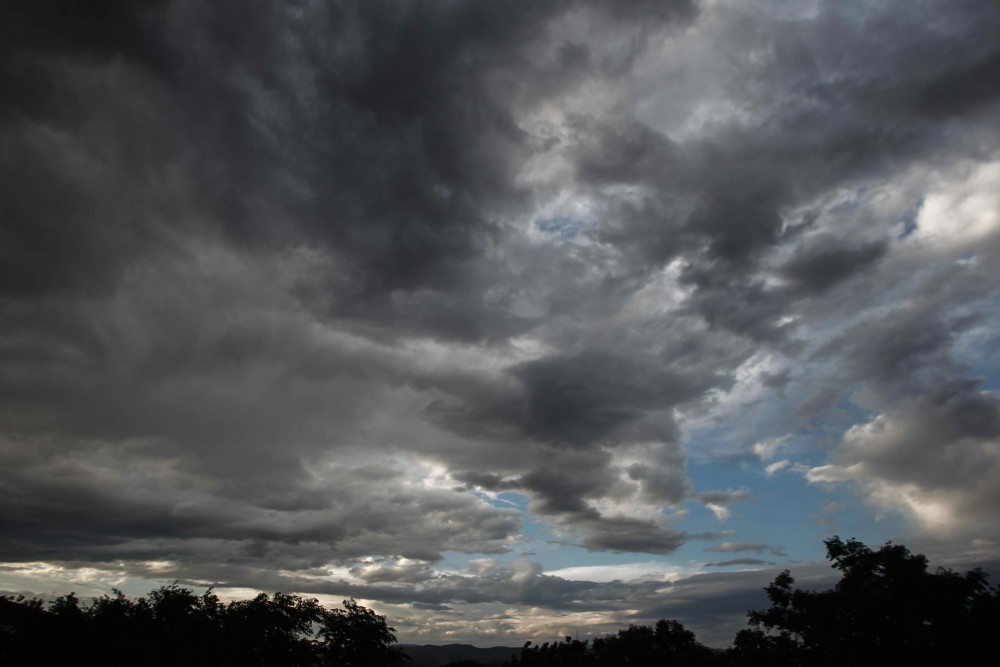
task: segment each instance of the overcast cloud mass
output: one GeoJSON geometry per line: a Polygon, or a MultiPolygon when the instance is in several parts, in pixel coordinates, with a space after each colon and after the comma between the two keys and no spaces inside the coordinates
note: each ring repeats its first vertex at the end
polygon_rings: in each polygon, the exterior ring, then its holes
{"type": "Polygon", "coordinates": [[[877,544],[893,539],[955,568],[994,564],[1000,533],[1000,8],[994,0],[908,2],[736,0],[526,1],[8,0],[0,9],[0,588],[11,592],[101,594],[116,586],[136,594],[172,580],[230,595],[279,590],[337,601],[349,595],[387,615],[403,641],[498,644],[600,634],[629,623],[676,617],[711,645],[726,645],[777,570],[788,567],[803,584],[829,577],[821,539],[837,533],[877,544]]]}

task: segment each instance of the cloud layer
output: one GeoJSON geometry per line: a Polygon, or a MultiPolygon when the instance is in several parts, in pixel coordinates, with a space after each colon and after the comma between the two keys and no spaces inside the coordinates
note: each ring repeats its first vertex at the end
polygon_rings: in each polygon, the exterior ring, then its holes
{"type": "Polygon", "coordinates": [[[93,580],[174,578],[226,587],[292,590],[369,599],[407,619],[429,613],[424,638],[516,639],[560,628],[560,612],[595,631],[675,612],[739,625],[752,588],[759,591],[759,575],[714,572],[671,584],[662,571],[619,583],[562,579],[544,570],[633,564],[672,556],[687,575],[712,567],[757,567],[788,556],[793,538],[765,524],[788,505],[819,514],[814,492],[865,502],[865,514],[899,521],[876,538],[950,539],[957,551],[999,540],[1000,399],[996,392],[1000,186],[998,9],[991,1],[930,2],[902,11],[891,3],[843,2],[358,2],[17,2],[0,8],[0,225],[0,553],[12,589],[31,587],[31,572],[104,572],[93,580]],[[706,564],[704,549],[726,557],[706,564]]]}

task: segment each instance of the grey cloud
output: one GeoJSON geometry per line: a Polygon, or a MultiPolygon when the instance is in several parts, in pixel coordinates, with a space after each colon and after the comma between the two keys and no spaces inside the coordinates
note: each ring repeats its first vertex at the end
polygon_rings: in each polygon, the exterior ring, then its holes
{"type": "Polygon", "coordinates": [[[753,552],[760,554],[766,551],[776,556],[782,556],[786,555],[783,549],[779,547],[773,547],[769,545],[761,543],[729,542],[724,542],[720,544],[706,549],[704,551],[724,553],[753,552]]]}
{"type": "Polygon", "coordinates": [[[761,381],[763,385],[774,390],[783,398],[785,395],[785,389],[790,381],[791,377],[791,370],[786,368],[772,374],[765,372],[761,373],[761,381]]]}
{"type": "Polygon", "coordinates": [[[737,558],[715,563],[706,563],[706,566],[713,567],[726,567],[744,565],[773,565],[773,562],[763,560],[755,558],[737,558]]]}
{"type": "Polygon", "coordinates": [[[751,499],[751,495],[749,491],[744,489],[733,491],[708,491],[699,493],[697,497],[702,502],[708,504],[728,505],[732,503],[751,499]]]}
{"type": "MultiPolygon", "coordinates": [[[[205,90],[191,89],[194,104],[217,92],[251,110],[244,118],[220,118],[223,145],[207,136],[210,161],[246,155],[245,169],[221,171],[231,178],[210,180],[220,199],[234,201],[236,192],[255,193],[234,213],[242,217],[235,231],[271,234],[271,226],[260,214],[277,215],[295,223],[292,231],[335,250],[341,269],[329,276],[338,297],[332,308],[336,316],[388,322],[399,332],[408,327],[438,335],[462,338],[496,337],[525,326],[500,309],[480,307],[483,291],[507,277],[490,271],[490,253],[505,232],[495,220],[523,207],[528,194],[515,183],[518,168],[532,151],[527,135],[514,121],[511,107],[571,82],[560,63],[531,57],[525,49],[552,51],[546,40],[549,20],[584,6],[579,3],[514,3],[502,8],[468,2],[405,7],[379,2],[309,7],[308,18],[287,10],[248,14],[228,4],[217,10],[219,17],[238,11],[243,29],[235,32],[191,9],[182,14],[194,27],[198,58],[181,61],[195,79],[206,81],[205,90]],[[250,89],[232,89],[230,82],[250,76],[250,89]],[[330,48],[330,34],[340,35],[338,48],[330,48]],[[205,60],[211,63],[207,77],[201,70],[205,60]]],[[[668,3],[660,21],[684,20],[691,14],[689,3],[668,3]]],[[[641,7],[617,10],[623,20],[649,15],[641,7]]]]}
{"type": "Polygon", "coordinates": [[[368,563],[351,568],[350,573],[368,583],[385,582],[419,583],[426,581],[434,576],[428,563],[423,561],[397,562],[384,562],[368,563]]]}
{"type": "Polygon", "coordinates": [[[689,20],[695,16],[698,10],[698,4],[690,0],[673,0],[665,2],[659,2],[655,0],[628,0],[618,3],[609,4],[597,2],[593,4],[597,11],[604,12],[617,20],[662,22],[669,21],[689,20]]]}
{"type": "Polygon", "coordinates": [[[54,1],[38,3],[20,0],[5,3],[2,12],[2,50],[4,67],[1,75],[14,94],[5,106],[4,112],[14,111],[29,115],[60,112],[53,103],[58,94],[55,86],[48,86],[25,75],[38,73],[32,60],[39,56],[75,56],[103,61],[118,57],[155,67],[162,55],[163,37],[154,20],[167,3],[162,0],[139,0],[135,2],[121,2],[114,0],[101,0],[83,5],[54,1]]]}
{"type": "Polygon", "coordinates": [[[603,450],[570,456],[552,455],[543,464],[528,472],[518,481],[518,485],[536,495],[535,509],[541,513],[553,515],[565,514],[597,517],[597,512],[586,502],[588,498],[596,498],[613,493],[617,480],[608,466],[612,459],[611,455],[603,450]]]}
{"type": "Polygon", "coordinates": [[[999,489],[996,482],[997,461],[992,451],[1000,434],[1000,400],[992,393],[982,392],[980,381],[967,379],[953,382],[903,402],[866,424],[857,425],[848,431],[829,464],[812,468],[806,475],[813,482],[857,481],[861,486],[861,492],[874,507],[903,512],[929,531],[979,525],[995,520],[999,489]]]}
{"type": "Polygon", "coordinates": [[[692,398],[709,387],[703,379],[672,372],[669,366],[645,365],[639,359],[598,350],[590,350],[571,357],[545,359],[515,368],[514,373],[524,383],[526,396],[525,430],[536,437],[577,446],[613,440],[616,431],[639,418],[643,412],[673,405],[692,398]]]}
{"type": "Polygon", "coordinates": [[[887,249],[886,242],[877,241],[855,246],[819,241],[809,248],[802,250],[781,267],[780,273],[801,289],[816,292],[821,292],[831,288],[857,272],[863,270],[884,255],[887,249]]]}
{"type": "Polygon", "coordinates": [[[471,486],[477,486],[488,491],[498,491],[508,486],[500,476],[496,474],[472,471],[454,472],[453,477],[457,480],[471,486]]]}
{"type": "Polygon", "coordinates": [[[775,244],[779,239],[782,228],[782,220],[776,204],[780,201],[780,188],[757,172],[750,173],[734,170],[729,174],[724,167],[720,182],[710,191],[706,193],[703,200],[687,222],[688,227],[694,230],[707,239],[709,256],[722,261],[736,263],[750,259],[757,252],[775,244]]]}
{"type": "Polygon", "coordinates": [[[688,302],[690,308],[704,318],[712,329],[732,332],[761,343],[781,344],[789,336],[779,324],[779,320],[785,312],[786,301],[781,295],[772,290],[767,289],[762,280],[752,279],[747,280],[745,276],[734,277],[715,272],[712,267],[699,267],[691,266],[685,278],[698,288],[688,302]]]}
{"type": "Polygon", "coordinates": [[[753,497],[747,488],[733,491],[707,491],[699,493],[696,497],[713,512],[718,520],[724,520],[730,518],[730,511],[729,506],[737,502],[751,500],[753,497]]]}
{"type": "Polygon", "coordinates": [[[463,434],[471,435],[481,431],[516,434],[560,447],[584,449],[630,440],[652,439],[670,441],[676,438],[676,427],[665,411],[680,403],[694,399],[720,381],[709,369],[685,367],[690,361],[678,357],[675,371],[672,361],[591,348],[574,355],[550,356],[515,366],[508,372],[518,382],[517,391],[486,393],[480,397],[468,393],[453,400],[429,405],[430,414],[442,424],[463,434]]]}
{"type": "Polygon", "coordinates": [[[499,553],[507,550],[506,541],[519,530],[519,515],[511,510],[493,508],[465,494],[447,490],[426,490],[402,483],[400,475],[354,468],[325,476],[324,483],[305,503],[297,502],[280,509],[266,497],[262,503],[186,488],[206,481],[179,475],[177,480],[157,479],[142,471],[150,463],[137,460],[117,463],[118,471],[102,470],[95,474],[82,465],[80,455],[53,458],[3,474],[0,488],[7,504],[15,509],[4,518],[4,559],[58,558],[67,551],[95,561],[110,557],[139,558],[158,540],[175,541],[167,550],[185,561],[207,557],[214,551],[199,544],[242,545],[250,556],[255,544],[267,544],[264,554],[290,565],[305,561],[317,564],[374,554],[395,554],[423,560],[438,560],[443,549],[480,553],[499,553]],[[120,481],[138,478],[144,487],[119,486],[120,481]],[[387,493],[386,483],[395,489],[387,493]]]}
{"type": "MultiPolygon", "coordinates": [[[[515,490],[529,493],[532,499],[529,508],[541,516],[548,516],[563,525],[579,538],[579,546],[594,551],[609,550],[613,551],[670,554],[690,539],[710,539],[703,535],[697,536],[671,529],[668,525],[648,519],[639,519],[600,512],[593,503],[602,498],[627,498],[636,491],[622,482],[617,471],[608,466],[612,459],[608,451],[588,452],[555,452],[541,460],[537,466],[519,478],[501,479],[497,476],[471,472],[458,473],[455,479],[489,490],[515,490]]],[[[658,466],[635,464],[628,469],[629,479],[640,481],[643,497],[653,502],[679,505],[690,497],[694,486],[683,473],[683,457],[677,449],[668,448],[668,455],[659,455],[658,466]]]]}
{"type": "Polygon", "coordinates": [[[9,298],[39,298],[49,294],[105,294],[111,291],[127,267],[155,253],[169,253],[173,242],[168,229],[190,227],[186,204],[192,185],[176,172],[182,165],[182,156],[169,140],[177,134],[158,106],[165,100],[162,89],[141,71],[125,64],[107,71],[83,61],[61,67],[45,61],[41,77],[69,99],[52,102],[65,108],[66,116],[43,120],[13,117],[0,124],[6,148],[0,162],[0,170],[4,175],[2,188],[4,233],[0,295],[9,298]],[[149,210],[151,215],[136,216],[137,209],[149,210]]]}
{"type": "Polygon", "coordinates": [[[912,96],[912,105],[920,112],[937,120],[976,111],[1000,99],[1000,88],[988,73],[995,70],[1000,63],[1000,51],[987,52],[977,59],[970,59],[958,65],[939,68],[919,86],[912,96]]]}
{"type": "Polygon", "coordinates": [[[650,520],[635,519],[627,517],[604,516],[599,519],[583,520],[587,532],[580,545],[591,551],[638,552],[660,554],[671,554],[692,537],[684,532],[667,529],[650,520]]]}
{"type": "Polygon", "coordinates": [[[689,498],[694,488],[684,473],[685,458],[676,442],[676,425],[669,411],[672,406],[696,397],[720,380],[699,368],[674,370],[630,356],[590,349],[575,356],[546,358],[514,367],[510,374],[519,382],[514,393],[486,394],[479,398],[469,392],[429,406],[429,414],[439,423],[461,434],[479,439],[505,434],[541,444],[507,464],[507,476],[461,471],[456,479],[489,490],[524,490],[533,495],[532,510],[572,523],[588,533],[584,546],[623,549],[625,544],[648,545],[640,550],[661,553],[677,548],[679,536],[647,522],[626,523],[599,518],[591,503],[602,497],[625,497],[637,491],[635,486],[624,485],[613,463],[612,449],[620,443],[658,441],[652,460],[631,466],[627,473],[647,501],[676,505],[689,498]]]}
{"type": "Polygon", "coordinates": [[[812,356],[817,359],[836,354],[841,361],[843,374],[855,381],[863,378],[888,394],[908,393],[913,388],[947,381],[959,372],[960,368],[951,355],[951,347],[960,335],[976,324],[979,318],[974,314],[963,312],[951,313],[948,302],[930,297],[924,301],[900,306],[886,314],[871,315],[833,340],[817,349],[812,356]]]}
{"type": "MultiPolygon", "coordinates": [[[[785,337],[774,325],[793,301],[788,293],[770,292],[763,286],[764,261],[774,249],[797,240],[783,233],[785,211],[826,189],[847,187],[941,154],[979,155],[976,129],[990,126],[984,115],[972,115],[973,105],[956,103],[956,113],[970,114],[966,132],[957,138],[925,120],[909,100],[928,84],[913,72],[934,72],[946,82],[948,66],[975,72],[994,56],[982,38],[998,20],[986,3],[967,3],[960,12],[942,4],[929,8],[940,23],[913,25],[911,18],[876,7],[873,11],[897,40],[885,40],[856,29],[855,12],[824,7],[814,21],[773,35],[768,57],[729,65],[733,86],[746,94],[748,115],[718,131],[728,141],[688,146],[682,151],[685,179],[672,180],[656,169],[677,163],[675,150],[653,159],[653,165],[638,172],[629,170],[665,142],[617,140],[621,152],[636,158],[615,169],[614,150],[606,149],[602,179],[646,186],[648,202],[673,202],[681,191],[700,193],[681,234],[668,214],[658,214],[658,224],[628,226],[633,233],[622,236],[622,247],[631,253],[656,251],[661,261],[668,261],[683,249],[690,263],[688,277],[697,288],[690,304],[715,325],[762,341],[777,342],[785,337]],[[852,44],[850,58],[840,58],[844,43],[852,44]],[[699,259],[692,253],[702,249],[708,252],[699,259]],[[913,64],[927,61],[926,70],[913,64]],[[893,53],[884,51],[891,41],[893,53]]],[[[883,241],[863,241],[837,247],[805,245],[781,270],[805,294],[822,292],[879,259],[886,251],[883,241]]],[[[725,9],[732,23],[721,23],[734,43],[752,48],[756,20],[735,9],[725,9]]]]}
{"type": "MultiPolygon", "coordinates": [[[[676,144],[644,124],[622,120],[610,121],[586,117],[573,117],[570,126],[574,133],[575,176],[581,181],[589,184],[610,185],[636,183],[661,182],[674,186],[684,184],[689,178],[687,157],[676,144]]],[[[598,237],[608,240],[628,242],[634,240],[631,235],[602,234],[598,237]]],[[[657,212],[660,223],[668,221],[661,218],[671,213],[667,209],[657,212]]],[[[660,232],[671,231],[669,227],[661,227],[660,232]]],[[[655,200],[643,203],[655,204],[655,200]]]]}
{"type": "Polygon", "coordinates": [[[632,464],[627,470],[630,478],[641,482],[644,493],[650,500],[676,505],[690,498],[693,493],[693,483],[683,474],[684,462],[681,458],[673,466],[652,466],[644,464],[632,464]]]}
{"type": "MultiPolygon", "coordinates": [[[[674,551],[692,537],[688,534],[674,530],[650,520],[603,514],[595,508],[592,501],[604,497],[626,496],[631,490],[622,487],[616,472],[608,467],[611,457],[606,451],[587,453],[575,453],[571,456],[554,456],[512,484],[531,493],[533,497],[530,508],[541,515],[548,515],[580,536],[580,546],[593,551],[604,550],[666,554],[674,551]]],[[[664,474],[678,478],[673,484],[686,493],[689,483],[678,469],[670,468],[664,474]]]]}

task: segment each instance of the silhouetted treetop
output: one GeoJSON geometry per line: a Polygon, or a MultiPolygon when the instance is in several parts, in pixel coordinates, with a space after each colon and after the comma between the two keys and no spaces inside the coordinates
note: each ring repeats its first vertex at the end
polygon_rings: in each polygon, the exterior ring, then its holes
{"type": "Polygon", "coordinates": [[[829,591],[809,591],[792,588],[795,580],[786,569],[765,589],[772,605],[767,609],[748,612],[751,628],[738,633],[733,646],[741,664],[870,665],[900,660],[937,660],[960,664],[983,664],[981,656],[994,632],[998,618],[998,591],[988,585],[985,573],[977,569],[961,574],[943,568],[930,573],[925,556],[911,553],[905,546],[888,543],[875,551],[855,539],[844,541],[837,535],[825,541],[831,566],[843,572],[841,580],[829,591]]]}

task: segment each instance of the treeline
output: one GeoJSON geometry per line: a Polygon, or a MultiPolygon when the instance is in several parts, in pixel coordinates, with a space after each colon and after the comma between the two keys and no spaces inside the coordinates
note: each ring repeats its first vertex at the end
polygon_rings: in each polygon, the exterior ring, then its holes
{"type": "Polygon", "coordinates": [[[716,654],[697,641],[694,634],[677,621],[659,620],[654,627],[633,625],[621,630],[617,634],[595,639],[590,646],[587,641],[574,640],[569,636],[563,641],[533,646],[530,641],[522,650],[520,658],[514,657],[505,665],[553,665],[564,666],[647,665],[684,667],[690,665],[709,665],[714,663],[716,654]]]}
{"type": "MultiPolygon", "coordinates": [[[[797,589],[788,570],[766,587],[770,608],[748,612],[749,627],[738,632],[731,647],[722,652],[706,648],[678,621],[661,620],[653,626],[632,626],[593,641],[566,640],[536,645],[529,642],[507,665],[580,667],[627,666],[717,667],[770,666],[862,667],[909,661],[969,665],[995,665],[1000,614],[1000,588],[991,587],[979,569],[960,574],[942,568],[930,573],[926,557],[889,543],[875,551],[856,540],[827,539],[827,556],[843,576],[831,590],[815,591],[797,589]]],[[[40,659],[84,665],[212,665],[381,667],[403,663],[407,658],[395,645],[396,639],[385,618],[349,599],[341,609],[326,610],[316,600],[278,593],[224,604],[210,591],[200,596],[174,583],[133,601],[118,591],[83,607],[72,593],[49,603],[21,597],[0,597],[0,664],[29,664],[40,659]]],[[[478,663],[466,661],[453,666],[475,667],[478,663]]]]}
{"type": "Polygon", "coordinates": [[[343,602],[343,609],[327,610],[314,599],[279,593],[224,604],[210,591],[200,596],[175,584],[152,591],[148,597],[132,600],[117,590],[84,608],[73,593],[56,599],[46,607],[41,600],[18,597],[0,597],[0,665],[57,664],[61,665],[106,666],[197,667],[296,666],[385,667],[403,662],[407,657],[395,646],[394,631],[383,617],[349,599],[343,602]]]}

